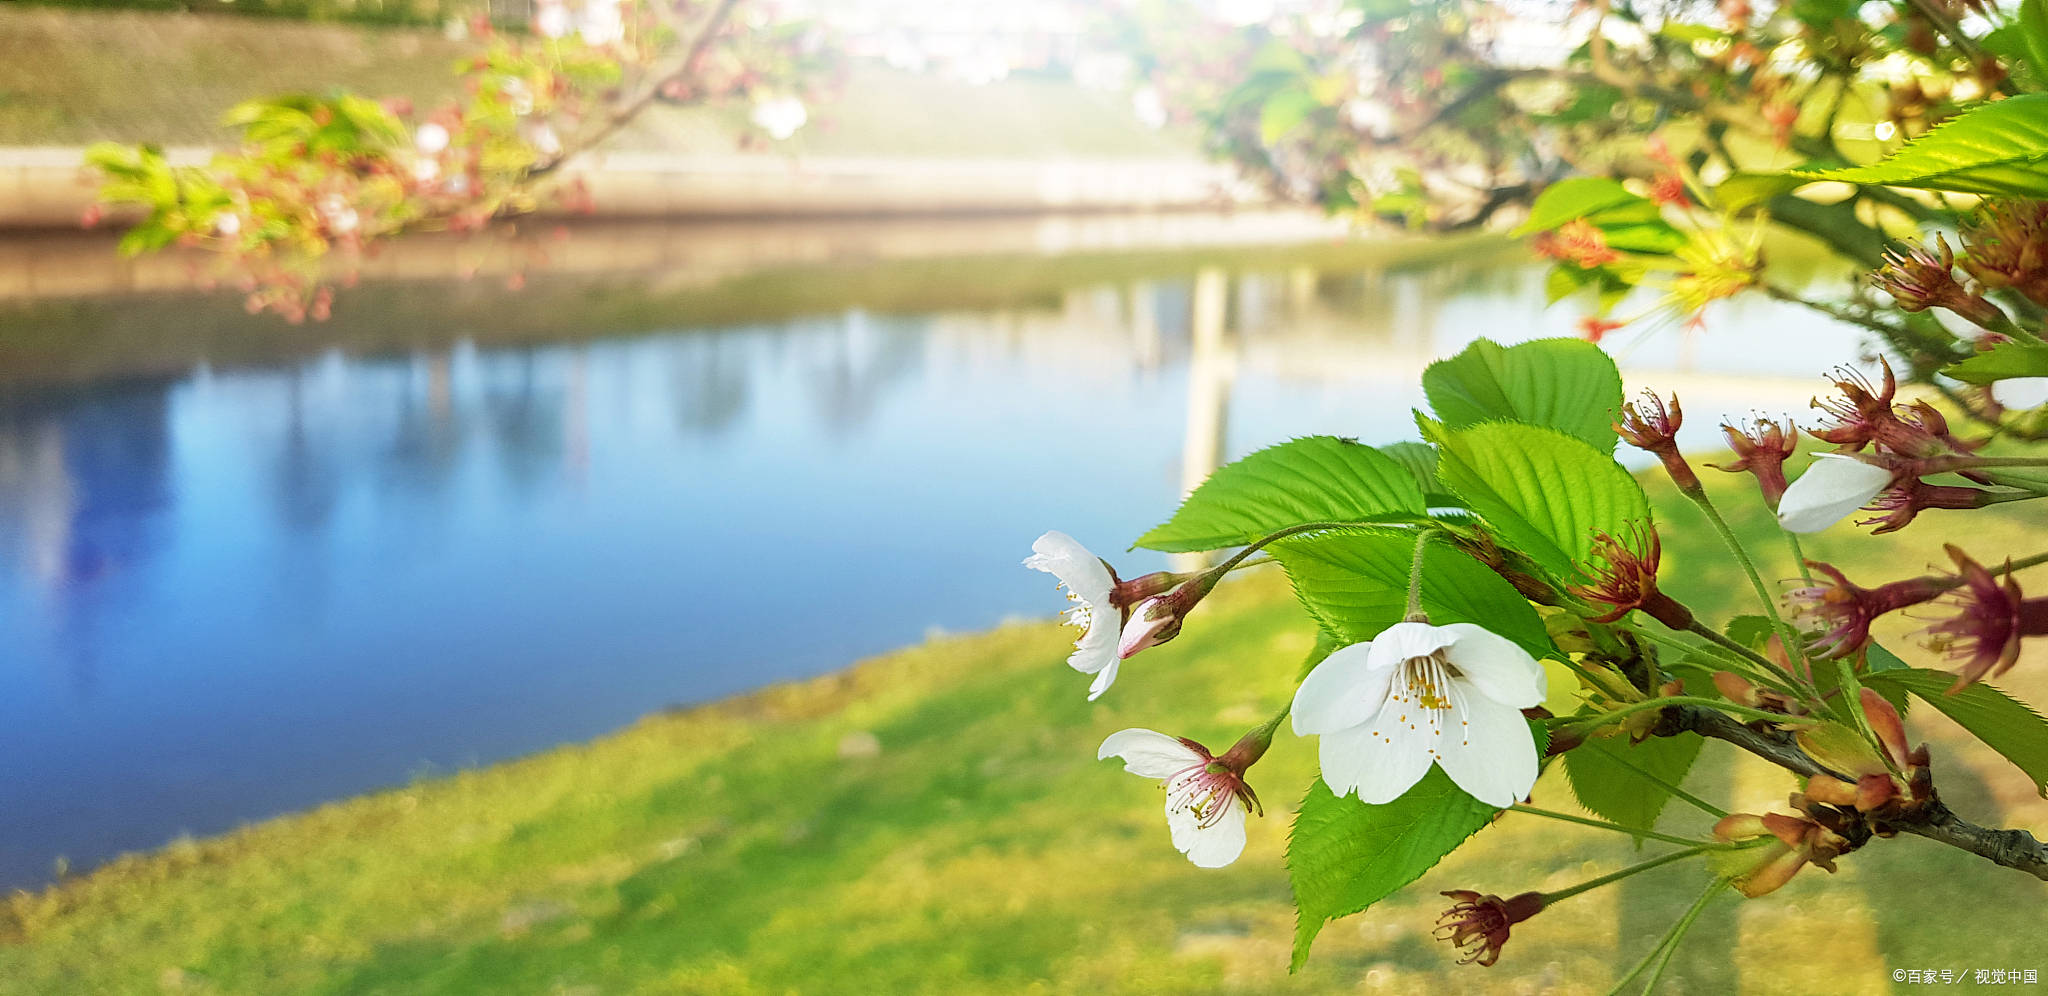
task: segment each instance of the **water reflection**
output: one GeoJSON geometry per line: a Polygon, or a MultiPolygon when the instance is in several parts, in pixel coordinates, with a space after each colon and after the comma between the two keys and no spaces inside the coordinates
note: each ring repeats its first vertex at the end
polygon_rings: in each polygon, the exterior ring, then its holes
{"type": "MultiPolygon", "coordinates": [[[[197,368],[178,378],[85,385],[0,405],[0,695],[0,885],[36,882],[60,853],[78,864],[455,765],[481,763],[597,734],[654,709],[824,671],[919,638],[929,627],[972,628],[1053,608],[1041,580],[1015,567],[1031,537],[1053,525],[1113,549],[1150,525],[1218,461],[1289,436],[1328,431],[1380,442],[1411,436],[1421,366],[1482,334],[1508,340],[1569,333],[1573,313],[1542,310],[1541,270],[1496,259],[1410,270],[1237,272],[1219,268],[1065,289],[1046,303],[989,310],[839,314],[712,328],[655,328],[598,340],[566,327],[558,343],[484,348],[465,343],[367,357],[328,352],[260,369],[197,368]]],[[[1760,301],[1718,315],[1697,358],[1674,332],[1627,349],[1632,365],[1685,392],[1706,437],[1714,413],[1804,398],[1815,370],[1850,351],[1854,333],[1760,301]]]]}

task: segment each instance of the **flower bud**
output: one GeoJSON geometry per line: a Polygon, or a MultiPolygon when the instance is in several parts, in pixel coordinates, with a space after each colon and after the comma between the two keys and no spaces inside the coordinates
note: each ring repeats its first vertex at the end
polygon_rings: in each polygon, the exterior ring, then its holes
{"type": "Polygon", "coordinates": [[[1675,437],[1682,424],[1683,413],[1676,396],[1672,397],[1669,408],[1656,394],[1646,391],[1642,401],[1628,403],[1623,408],[1621,420],[1614,423],[1613,428],[1627,443],[1657,455],[1675,484],[1683,491],[1690,493],[1702,490],[1697,476],[1679,453],[1675,437]]]}
{"type": "Polygon", "coordinates": [[[1767,505],[1775,511],[1788,484],[1783,469],[1784,461],[1793,455],[1797,447],[1797,426],[1788,420],[1784,428],[1774,421],[1758,418],[1742,429],[1725,422],[1721,428],[1738,459],[1726,464],[1707,464],[1712,468],[1732,473],[1749,472],[1755,477],[1767,505]]]}
{"type": "Polygon", "coordinates": [[[1683,630],[1690,626],[1694,615],[1687,608],[1658,590],[1656,579],[1661,553],[1661,542],[1653,527],[1636,530],[1632,543],[1625,544],[1605,532],[1596,536],[1594,552],[1603,563],[1593,573],[1594,583],[1572,587],[1572,594],[1611,607],[1608,611],[1589,620],[1598,623],[1611,622],[1638,608],[1672,629],[1683,630]]]}

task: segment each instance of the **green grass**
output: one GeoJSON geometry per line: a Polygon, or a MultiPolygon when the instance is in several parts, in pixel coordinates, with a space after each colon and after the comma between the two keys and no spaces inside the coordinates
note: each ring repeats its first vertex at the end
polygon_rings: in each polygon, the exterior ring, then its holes
{"type": "MultiPolygon", "coordinates": [[[[1254,776],[1269,808],[1237,865],[1210,873],[1191,867],[1168,847],[1157,788],[1092,757],[1103,735],[1129,725],[1154,726],[1221,745],[1277,707],[1309,642],[1307,624],[1276,576],[1220,588],[1175,643],[1137,658],[1104,702],[1084,702],[1084,679],[1063,666],[1069,632],[1041,622],[933,641],[830,676],[646,721],[593,743],[347,801],[116,863],[0,908],[0,993],[820,993],[1601,992],[1694,897],[1705,872],[1686,863],[1576,898],[1519,927],[1498,967],[1461,967],[1428,934],[1445,888],[1554,889],[1637,859],[1626,837],[1515,816],[1487,829],[1408,891],[1326,930],[1304,972],[1286,974],[1291,918],[1282,856],[1289,809],[1312,775],[1313,745],[1283,734],[1254,776]]],[[[1891,967],[2028,966],[2039,954],[2022,922],[2039,910],[2039,883],[1917,839],[1899,837],[1846,857],[1836,877],[1809,870],[1772,898],[1712,906],[1674,968],[1673,992],[1883,992],[1891,967]]],[[[2017,774],[1922,709],[1908,724],[1931,742],[1943,797],[1975,819],[2042,826],[2048,813],[2017,774]]],[[[1656,487],[1675,587],[1699,607],[1738,605],[1746,592],[1693,512],[1656,487]]],[[[1792,782],[1713,743],[1688,787],[1721,805],[1754,809],[1781,802],[1792,782]]],[[[1921,524],[1898,537],[1821,536],[1815,552],[1843,558],[1853,577],[1885,578],[1932,560],[1938,535],[1921,524]]],[[[1972,549],[2018,548],[2036,529],[2028,516],[1972,513],[1972,549]]],[[[1712,481],[1745,534],[1762,541],[1769,523],[1741,478],[1712,481]]],[[[1700,834],[1707,819],[1680,806],[1666,813],[1667,830],[1700,834]]],[[[2012,687],[2041,702],[2039,660],[2024,663],[2012,687]]],[[[1538,804],[1573,808],[1555,773],[1538,785],[1538,804]]],[[[1760,546],[1774,576],[1790,572],[1780,551],[1760,546]]]]}
{"type": "MultiPolygon", "coordinates": [[[[451,40],[435,29],[296,23],[282,20],[132,11],[83,11],[0,3],[0,145],[64,145],[103,140],[215,146],[231,138],[217,125],[224,110],[243,99],[277,93],[345,88],[372,98],[407,97],[424,111],[460,93],[455,63],[482,50],[480,42],[451,40]]],[[[982,87],[862,65],[813,109],[813,124],[772,151],[806,155],[1022,158],[1085,157],[1194,157],[1195,141],[1184,132],[1153,132],[1137,124],[1123,95],[1091,92],[1066,81],[1020,77],[982,87]]],[[[745,111],[657,107],[635,122],[614,144],[623,149],[702,154],[731,153],[745,111]]]]}

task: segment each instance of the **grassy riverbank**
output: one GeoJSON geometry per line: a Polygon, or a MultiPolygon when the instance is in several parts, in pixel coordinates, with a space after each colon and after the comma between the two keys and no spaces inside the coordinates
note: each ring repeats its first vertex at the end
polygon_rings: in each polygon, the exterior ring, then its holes
{"type": "MultiPolygon", "coordinates": [[[[135,857],[0,907],[0,993],[811,993],[1505,991],[1601,992],[1691,900],[1705,872],[1684,864],[1577,898],[1520,928],[1498,967],[1461,967],[1428,934],[1442,888],[1553,889],[1637,858],[1626,838],[1518,817],[1490,829],[1397,899],[1329,928],[1303,974],[1285,973],[1291,920],[1282,855],[1288,812],[1312,773],[1312,745],[1283,736],[1256,774],[1269,806],[1242,861],[1218,873],[1193,869],[1167,846],[1155,788],[1092,756],[1105,733],[1138,724],[1223,743],[1277,705],[1308,641],[1306,624],[1276,576],[1230,585],[1209,601],[1182,641],[1141,657],[1103,703],[1083,701],[1083,680],[1062,666],[1067,634],[1042,622],[935,640],[828,677],[648,720],[606,739],[354,800],[135,857]]],[[[1883,992],[1892,967],[2037,967],[2031,932],[2010,925],[2040,905],[2039,883],[1916,839],[1900,837],[1848,857],[1834,878],[1809,871],[1769,900],[1712,906],[1678,964],[1674,992],[1883,992]]],[[[1922,709],[1912,732],[1931,739],[1944,798],[1983,822],[2048,825],[2048,810],[2016,773],[1922,709]]],[[[1724,604],[1743,590],[1702,545],[1708,533],[1666,499],[1669,575],[1700,604],[1724,604]]],[[[1713,744],[1689,788],[1732,808],[1768,807],[1793,786],[1769,768],[1718,763],[1729,751],[1713,744]]],[[[1931,531],[1895,538],[1837,534],[1817,545],[1874,575],[1931,560],[1931,531]]],[[[2020,539],[2028,518],[1987,516],[1972,549],[2020,539]]],[[[2021,666],[2012,687],[2039,702],[2048,687],[2037,660],[2021,666]]],[[[1571,808],[1561,780],[1539,784],[1539,803],[1571,808]]],[[[1699,833],[1703,819],[1674,805],[1669,824],[1699,833]]],[[[1730,506],[1755,508],[1740,489],[1729,488],[1730,506]]]]}
{"type": "MultiPolygon", "coordinates": [[[[99,140],[215,146],[229,137],[218,125],[223,111],[244,99],[276,93],[344,88],[375,98],[406,97],[425,110],[460,94],[455,62],[482,50],[483,42],[450,39],[436,29],[364,26],[141,11],[92,11],[0,4],[0,145],[80,145],[99,140]]],[[[1091,92],[1068,81],[1020,77],[981,87],[865,65],[856,67],[830,101],[814,109],[815,123],[778,148],[813,156],[1007,157],[1194,157],[1196,144],[1187,133],[1150,131],[1136,123],[1123,94],[1091,92]]],[[[731,153],[745,113],[662,107],[643,115],[614,145],[620,149],[698,154],[731,153]]]]}

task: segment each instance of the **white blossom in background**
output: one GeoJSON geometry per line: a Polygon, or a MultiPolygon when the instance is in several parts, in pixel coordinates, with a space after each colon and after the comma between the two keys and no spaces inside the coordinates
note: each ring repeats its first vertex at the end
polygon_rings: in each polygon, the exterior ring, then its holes
{"type": "Polygon", "coordinates": [[[532,23],[533,29],[539,36],[550,39],[558,39],[569,33],[573,20],[567,8],[562,3],[550,3],[544,2],[537,7],[532,23]]]}
{"type": "Polygon", "coordinates": [[[1246,816],[1258,808],[1258,801],[1244,781],[1242,772],[1226,757],[1217,758],[1199,743],[1146,729],[1132,728],[1111,734],[1098,749],[1098,760],[1121,756],[1127,772],[1160,780],[1166,790],[1165,812],[1173,846],[1198,867],[1219,868],[1234,862],[1246,844],[1246,816]]]}
{"type": "Polygon", "coordinates": [[[618,0],[586,0],[582,8],[578,26],[578,32],[583,41],[592,46],[602,46],[616,43],[624,40],[625,26],[618,0]]]}
{"type": "Polygon", "coordinates": [[[1168,113],[1162,95],[1156,87],[1149,85],[1138,87],[1132,94],[1132,111],[1137,120],[1147,128],[1156,130],[1164,127],[1168,120],[1168,113]]]}
{"type": "Polygon", "coordinates": [[[359,226],[360,220],[358,212],[346,199],[337,194],[327,194],[320,200],[318,208],[319,215],[329,230],[341,234],[353,233],[359,226]]]}
{"type": "Polygon", "coordinates": [[[451,141],[451,134],[445,126],[434,122],[427,122],[419,126],[415,132],[415,147],[421,155],[435,156],[447,149],[451,141]]]}
{"type": "Polygon", "coordinates": [[[1464,791],[1486,804],[1505,808],[1526,798],[1539,772],[1534,739],[1520,710],[1541,704],[1548,685],[1543,667],[1520,645],[1469,622],[1438,626],[1422,622],[1402,622],[1388,628],[1372,641],[1340,648],[1315,667],[1296,692],[1291,717],[1297,735],[1318,735],[1322,777],[1336,795],[1354,794],[1369,805],[1394,801],[1414,786],[1435,763],[1464,791]]]}
{"type": "Polygon", "coordinates": [[[1049,531],[1033,542],[1033,554],[1023,560],[1023,566],[1053,574],[1074,605],[1067,611],[1065,621],[1084,630],[1067,662],[1078,671],[1096,676],[1090,688],[1089,700],[1098,699],[1115,680],[1118,666],[1119,613],[1109,602],[1116,582],[1107,564],[1075,540],[1061,532],[1049,531]]]}
{"type": "Polygon", "coordinates": [[[1795,533],[1811,533],[1826,529],[1868,503],[1889,485],[1894,475],[1891,470],[1864,462],[1846,454],[1819,453],[1805,472],[1788,486],[1780,500],[1777,517],[1782,528],[1795,533]]]}
{"type": "Polygon", "coordinates": [[[1990,390],[1992,398],[2005,408],[2015,410],[2030,410],[2048,403],[2048,377],[2022,377],[1993,381],[1990,390]]]}
{"type": "Polygon", "coordinates": [[[808,113],[803,103],[795,97],[784,96],[767,99],[756,104],[751,115],[752,122],[777,141],[789,139],[808,122],[808,113]]]}
{"type": "Polygon", "coordinates": [[[545,159],[552,159],[560,155],[564,148],[555,130],[548,123],[533,121],[522,121],[518,129],[519,135],[545,159]]]}

